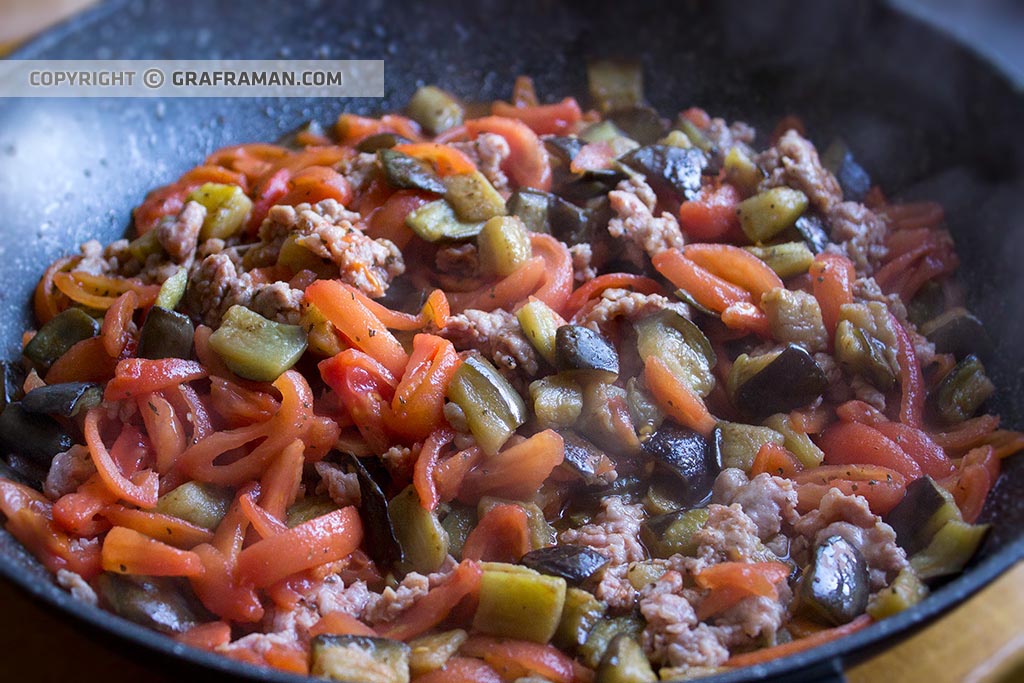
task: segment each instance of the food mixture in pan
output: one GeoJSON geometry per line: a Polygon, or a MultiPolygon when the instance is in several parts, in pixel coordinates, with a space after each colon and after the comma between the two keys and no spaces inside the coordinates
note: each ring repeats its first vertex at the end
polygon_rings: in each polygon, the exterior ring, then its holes
{"type": "Polygon", "coordinates": [[[344,113],[329,134],[309,125],[280,142],[223,148],[136,207],[131,235],[106,246],[92,240],[46,269],[34,294],[37,327],[24,334],[23,358],[5,364],[0,436],[8,455],[0,490],[4,524],[76,597],[188,643],[241,661],[334,679],[375,683],[523,681],[629,683],[698,676],[779,658],[857,631],[922,601],[935,582],[959,573],[986,535],[978,516],[1006,458],[1024,444],[983,408],[995,389],[982,366],[991,347],[954,281],[958,260],[939,205],[888,202],[840,140],[819,154],[795,117],[762,134],[691,107],[668,120],[644,104],[637,67],[604,61],[589,66],[591,110],[570,99],[540,105],[528,78],[518,79],[509,102],[465,106],[435,86],[418,89],[404,113],[369,118],[344,113]]]}

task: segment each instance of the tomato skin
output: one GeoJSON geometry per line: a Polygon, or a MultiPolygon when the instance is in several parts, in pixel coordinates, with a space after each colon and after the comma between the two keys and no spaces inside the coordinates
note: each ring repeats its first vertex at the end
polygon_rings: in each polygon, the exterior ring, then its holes
{"type": "Polygon", "coordinates": [[[492,106],[492,113],[497,116],[517,119],[523,122],[538,135],[551,134],[563,135],[574,131],[576,126],[582,118],[582,111],[575,98],[568,97],[555,104],[526,106],[516,106],[500,101],[495,102],[492,106]]]}
{"type": "Polygon", "coordinates": [[[885,515],[903,499],[908,481],[902,474],[889,468],[870,465],[823,465],[800,472],[792,478],[798,493],[798,511],[805,513],[818,508],[823,497],[833,488],[840,490],[844,495],[860,495],[866,499],[872,512],[878,515],[885,515]]]}
{"type": "Polygon", "coordinates": [[[839,422],[829,427],[821,434],[818,445],[825,452],[824,463],[830,465],[873,465],[888,468],[899,472],[912,481],[922,476],[922,468],[892,440],[874,427],[854,422],[849,423],[839,422]]]}
{"type": "Polygon", "coordinates": [[[502,167],[517,187],[528,187],[548,191],[551,187],[551,167],[547,152],[536,133],[520,120],[499,116],[491,116],[467,121],[465,129],[474,137],[482,133],[493,133],[505,138],[509,145],[511,154],[502,167]]]}
{"type": "Polygon", "coordinates": [[[739,230],[737,207],[741,199],[740,192],[735,186],[725,183],[716,188],[703,187],[697,199],[683,202],[680,206],[678,214],[680,225],[685,234],[696,240],[712,242],[724,239],[739,230]]]}

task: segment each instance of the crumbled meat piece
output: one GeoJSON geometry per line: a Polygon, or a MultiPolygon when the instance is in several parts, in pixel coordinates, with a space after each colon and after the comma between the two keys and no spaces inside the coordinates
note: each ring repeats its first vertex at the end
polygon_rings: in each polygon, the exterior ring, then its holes
{"type": "Polygon", "coordinates": [[[315,471],[322,478],[317,492],[326,492],[335,504],[341,507],[360,504],[361,498],[358,477],[355,473],[347,473],[339,464],[321,461],[314,465],[315,471]]]}
{"type": "Polygon", "coordinates": [[[264,619],[264,630],[301,640],[308,640],[310,630],[325,614],[341,612],[358,619],[373,595],[363,581],[356,581],[347,586],[340,576],[333,574],[324,578],[322,582],[314,582],[291,607],[270,606],[264,619]]]}
{"type": "Polygon", "coordinates": [[[534,377],[539,369],[538,355],[523,333],[515,314],[501,308],[490,312],[468,309],[462,313],[451,316],[440,334],[451,341],[458,350],[477,350],[494,362],[498,370],[515,385],[522,384],[524,379],[534,377]]]}
{"type": "Polygon", "coordinates": [[[645,587],[640,594],[640,611],[646,622],[641,641],[645,651],[653,662],[676,667],[707,666],[713,667],[723,665],[730,655],[728,648],[723,644],[721,630],[707,624],[698,622],[691,600],[695,599],[694,592],[683,588],[683,576],[677,571],[668,571],[657,581],[645,587]]]}
{"type": "Polygon", "coordinates": [[[399,445],[392,446],[381,455],[381,460],[393,479],[400,482],[411,481],[415,462],[421,446],[420,444],[415,444],[411,447],[399,445]]]}
{"type": "Polygon", "coordinates": [[[73,597],[84,603],[95,606],[98,604],[98,598],[96,593],[92,587],[78,574],[69,570],[61,568],[56,572],[56,581],[61,587],[70,592],[73,597]]]}
{"type": "Polygon", "coordinates": [[[733,647],[744,645],[749,646],[754,641],[773,643],[778,632],[788,618],[787,607],[793,595],[788,583],[783,581],[777,585],[778,599],[767,597],[754,596],[743,599],[733,607],[714,618],[717,626],[727,633],[725,641],[728,646],[733,647]]]}
{"type": "Polygon", "coordinates": [[[782,135],[777,144],[758,156],[759,165],[767,171],[768,175],[760,186],[761,190],[782,186],[788,186],[806,193],[812,207],[828,215],[835,205],[842,201],[842,191],[835,177],[822,166],[817,152],[812,143],[791,129],[782,135]]]}
{"type": "Polygon", "coordinates": [[[390,240],[369,238],[355,225],[360,219],[359,214],[349,211],[332,198],[313,205],[301,204],[295,207],[278,205],[271,208],[259,232],[262,245],[254,247],[257,253],[248,257],[253,263],[262,263],[267,260],[275,261],[286,236],[294,235],[296,244],[320,258],[334,263],[339,268],[339,278],[374,298],[383,296],[392,279],[403,273],[405,268],[401,252],[390,240]]]}
{"type": "Polygon", "coordinates": [[[730,149],[735,146],[740,148],[746,153],[751,153],[750,147],[756,136],[756,132],[754,128],[744,122],[738,121],[729,125],[723,118],[712,118],[709,126],[703,132],[715,148],[713,152],[719,160],[723,159],[730,149]]]}
{"type": "Polygon", "coordinates": [[[595,597],[605,602],[613,612],[626,613],[632,611],[636,603],[638,593],[631,583],[628,578],[629,564],[608,565],[602,572],[598,582],[593,590],[595,597]]]}
{"type": "Polygon", "coordinates": [[[194,264],[189,275],[184,301],[186,309],[193,318],[211,327],[217,327],[226,311],[233,305],[249,306],[254,293],[254,285],[252,279],[248,274],[239,271],[239,267],[228,252],[223,251],[210,255],[194,264]]]}
{"type": "Polygon", "coordinates": [[[790,290],[780,287],[763,294],[761,298],[761,305],[769,321],[773,336],[779,341],[797,344],[812,352],[822,351],[828,348],[828,333],[824,325],[820,305],[813,295],[800,290],[790,290]]]}
{"type": "Polygon", "coordinates": [[[569,251],[572,258],[574,275],[575,282],[583,283],[593,279],[597,276],[597,270],[592,266],[593,254],[592,244],[586,243],[569,246],[569,251]]]}
{"type": "Polygon", "coordinates": [[[177,264],[185,264],[190,263],[194,256],[200,232],[207,213],[205,206],[195,201],[189,201],[175,218],[168,220],[161,221],[155,229],[158,241],[170,258],[177,264]]]}
{"type": "Polygon", "coordinates": [[[841,536],[861,552],[868,564],[872,587],[875,591],[885,586],[908,564],[905,552],[896,542],[895,531],[878,516],[872,513],[866,499],[861,496],[847,495],[836,489],[831,489],[822,499],[818,509],[808,513],[798,520],[794,526],[795,532],[801,536],[805,546],[808,550],[835,534],[841,536]]]}
{"type": "Polygon", "coordinates": [[[888,252],[885,242],[889,227],[884,220],[862,204],[855,202],[842,202],[835,205],[829,214],[830,236],[835,245],[830,245],[829,249],[846,256],[852,261],[857,272],[861,274],[871,274],[888,252]]]}
{"type": "Polygon", "coordinates": [[[664,309],[674,310],[682,316],[689,319],[689,307],[682,302],[672,301],[660,294],[644,294],[624,289],[613,288],[604,291],[599,298],[584,306],[574,318],[574,323],[608,335],[615,320],[621,318],[632,321],[664,309]]]}
{"type": "Polygon", "coordinates": [[[250,304],[250,308],[264,317],[282,323],[294,325],[299,324],[301,317],[301,306],[304,294],[302,290],[291,288],[288,283],[280,281],[264,285],[255,290],[250,304]]]}
{"type": "Polygon", "coordinates": [[[825,394],[828,399],[836,403],[844,402],[852,397],[852,393],[839,365],[831,354],[823,352],[819,352],[812,355],[824,374],[828,383],[825,394]]]}
{"type": "Polygon", "coordinates": [[[511,151],[507,141],[502,136],[491,133],[481,133],[472,141],[451,143],[452,146],[466,154],[476,165],[481,174],[485,176],[495,189],[502,193],[509,191],[509,181],[501,166],[510,155],[511,151]]]}
{"type": "Polygon", "coordinates": [[[736,468],[728,468],[720,473],[714,485],[712,500],[717,504],[726,505],[738,504],[757,527],[758,537],[765,542],[782,531],[784,525],[788,527],[797,521],[798,517],[796,510],[797,494],[791,481],[764,472],[748,480],[744,472],[736,468]]]}
{"type": "Polygon", "coordinates": [[[475,244],[471,243],[448,245],[438,249],[435,258],[435,264],[438,271],[459,278],[473,278],[477,276],[479,264],[478,252],[475,244]]]}
{"type": "Polygon", "coordinates": [[[592,522],[575,529],[571,528],[562,532],[560,539],[562,543],[589,547],[610,560],[612,566],[643,560],[647,556],[639,537],[640,527],[646,516],[642,504],[625,504],[620,496],[611,496],[602,501],[602,511],[595,516],[592,522]]]}
{"type": "Polygon", "coordinates": [[[343,162],[340,167],[340,172],[350,183],[354,191],[358,192],[365,189],[378,172],[380,168],[377,155],[373,153],[362,152],[343,162]]]}
{"type": "Polygon", "coordinates": [[[886,408],[886,396],[869,382],[858,375],[854,375],[850,381],[850,387],[856,400],[862,401],[874,407],[880,411],[884,412],[886,408]]]}
{"type": "Polygon", "coordinates": [[[726,506],[713,503],[708,506],[708,522],[694,534],[693,540],[697,546],[696,557],[705,564],[713,564],[724,561],[748,561],[763,554],[763,546],[758,535],[758,528],[754,521],[744,513],[741,505],[733,504],[726,506]]]}
{"type": "Polygon", "coordinates": [[[246,657],[249,653],[253,652],[261,656],[273,650],[281,648],[292,649],[297,646],[297,639],[294,633],[284,631],[276,633],[252,633],[229,643],[216,647],[214,651],[228,657],[234,657],[233,653],[239,653],[239,657],[244,661],[251,661],[246,657]]]}
{"type": "Polygon", "coordinates": [[[96,472],[96,468],[91,458],[87,448],[81,445],[74,445],[67,451],[56,455],[51,462],[50,468],[44,483],[44,492],[51,500],[55,500],[69,493],[76,491],[78,487],[96,472]]]}
{"type": "Polygon", "coordinates": [[[372,594],[362,614],[362,619],[370,625],[393,621],[431,589],[445,582],[457,566],[450,556],[437,571],[426,576],[415,572],[408,573],[396,588],[386,587],[380,595],[372,594]]]}
{"type": "MultiPolygon", "coordinates": [[[[101,243],[96,240],[88,240],[80,246],[81,257],[75,266],[75,270],[91,274],[98,275],[105,274],[110,271],[110,265],[104,255],[104,249],[101,243]]],[[[127,246],[127,240],[118,240],[119,242],[123,241],[126,248],[127,246]]]]}
{"type": "Polygon", "coordinates": [[[612,237],[625,239],[623,257],[641,268],[645,267],[645,256],[650,257],[671,248],[683,248],[684,239],[677,220],[671,213],[663,212],[658,218],[653,215],[657,201],[654,191],[641,179],[628,179],[623,181],[607,196],[614,215],[608,223],[608,232],[612,237]]]}

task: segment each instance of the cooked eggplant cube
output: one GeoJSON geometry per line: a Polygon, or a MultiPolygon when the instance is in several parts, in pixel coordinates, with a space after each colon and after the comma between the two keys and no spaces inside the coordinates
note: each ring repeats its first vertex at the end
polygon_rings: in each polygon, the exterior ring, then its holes
{"type": "Polygon", "coordinates": [[[307,334],[301,326],[284,324],[272,321],[241,305],[233,305],[224,315],[221,326],[209,338],[210,347],[232,371],[241,377],[257,381],[274,381],[299,360],[307,346],[307,334]]]}
{"type": "Polygon", "coordinates": [[[445,91],[433,85],[428,85],[418,89],[410,100],[407,109],[409,116],[418,123],[429,135],[437,135],[463,123],[464,110],[461,104],[445,91]]]}
{"type": "Polygon", "coordinates": [[[734,399],[738,409],[755,418],[762,419],[775,413],[786,412],[805,406],[819,398],[828,386],[828,382],[821,368],[810,354],[801,347],[791,344],[763,368],[736,388],[734,399]]]}
{"type": "Polygon", "coordinates": [[[190,592],[189,584],[181,580],[158,577],[130,576],[107,572],[100,575],[97,580],[98,593],[103,602],[116,614],[128,620],[165,634],[177,634],[182,633],[197,625],[201,621],[188,597],[190,592]]]}
{"type": "Polygon", "coordinates": [[[822,164],[835,175],[846,201],[862,202],[867,194],[871,186],[871,180],[869,175],[862,166],[858,164],[845,142],[841,139],[836,139],[826,149],[821,158],[822,164]]]}
{"type": "Polygon", "coordinates": [[[40,386],[28,392],[21,401],[22,409],[30,413],[51,415],[69,418],[98,405],[102,402],[103,391],[101,386],[96,384],[83,382],[72,382],[40,386]]]}
{"type": "Polygon", "coordinates": [[[920,578],[926,580],[960,573],[973,556],[989,530],[989,525],[975,525],[956,519],[950,519],[933,537],[927,547],[910,558],[911,566],[920,578]]]}
{"type": "Polygon", "coordinates": [[[399,569],[404,572],[415,572],[427,574],[437,571],[448,555],[449,543],[448,535],[435,513],[424,508],[414,487],[410,485],[392,499],[388,505],[389,518],[395,535],[402,550],[403,559],[399,564],[399,569]]]}
{"type": "Polygon", "coordinates": [[[183,314],[154,305],[149,312],[140,332],[138,351],[138,357],[149,359],[176,358],[190,358],[192,349],[194,334],[194,326],[190,318],[183,314]]]}
{"type": "Polygon", "coordinates": [[[0,372],[2,376],[0,387],[0,413],[8,405],[19,400],[23,394],[23,387],[26,373],[22,365],[18,363],[9,361],[0,361],[0,372]]]}
{"type": "Polygon", "coordinates": [[[384,172],[384,178],[391,187],[402,189],[421,190],[438,194],[444,194],[446,190],[445,185],[427,165],[409,155],[387,148],[377,150],[377,155],[384,172]]]}
{"type": "Polygon", "coordinates": [[[543,574],[564,578],[568,584],[580,585],[589,579],[608,563],[608,559],[588,547],[568,545],[558,545],[530,551],[520,559],[522,564],[543,574]]]}
{"type": "Polygon", "coordinates": [[[698,149],[687,149],[657,144],[640,147],[621,157],[621,161],[627,166],[645,175],[647,181],[656,192],[669,195],[679,201],[696,199],[700,192],[702,174],[707,162],[704,154],[698,149]]]}
{"type": "Polygon", "coordinates": [[[451,657],[455,655],[468,638],[468,633],[460,628],[440,633],[431,633],[417,638],[409,642],[410,652],[409,670],[413,676],[419,676],[442,668],[451,657]]]}
{"type": "Polygon", "coordinates": [[[7,453],[15,453],[46,469],[57,454],[69,450],[73,444],[72,438],[60,423],[47,415],[31,413],[25,410],[20,403],[11,403],[0,415],[0,444],[7,453]]]}
{"type": "Polygon", "coordinates": [[[559,624],[552,641],[557,647],[573,652],[585,643],[590,632],[603,618],[607,610],[607,604],[597,600],[591,593],[578,588],[568,587],[559,624]]]}
{"type": "Polygon", "coordinates": [[[822,253],[830,242],[828,234],[824,227],[820,218],[814,215],[804,214],[797,219],[794,224],[795,231],[799,234],[810,251],[815,254],[822,253]]]}
{"type": "Polygon", "coordinates": [[[23,353],[28,359],[41,366],[47,368],[77,342],[99,335],[100,323],[79,308],[69,308],[56,316],[43,325],[24,348],[23,353]]]}
{"type": "Polygon", "coordinates": [[[605,113],[619,109],[637,106],[644,101],[642,65],[637,61],[605,59],[593,61],[587,64],[588,90],[595,105],[600,111],[605,113]]]}
{"type": "Polygon", "coordinates": [[[706,499],[710,493],[715,479],[721,470],[722,461],[719,431],[714,432],[711,440],[694,431],[670,421],[665,421],[655,433],[642,443],[642,452],[653,460],[656,473],[662,473],[672,478],[677,485],[679,499],[682,505],[689,507],[697,505],[706,499]]]}
{"type": "Polygon", "coordinates": [[[931,477],[926,475],[910,483],[903,498],[885,517],[885,522],[891,526],[896,533],[897,543],[905,550],[908,557],[912,556],[925,548],[940,529],[951,519],[961,520],[961,514],[951,494],[943,487],[937,484],[931,477]]]}
{"type": "Polygon", "coordinates": [[[596,672],[594,683],[655,683],[658,679],[652,668],[650,663],[639,643],[632,637],[624,633],[620,633],[611,640],[599,665],[596,672]]]}
{"type": "Polygon", "coordinates": [[[555,366],[560,371],[605,382],[612,382],[617,378],[619,371],[619,356],[613,345],[600,334],[586,327],[574,325],[563,325],[556,330],[555,366]]]}
{"type": "Polygon", "coordinates": [[[743,201],[738,205],[737,210],[741,227],[748,238],[755,243],[765,242],[784,230],[793,226],[808,206],[808,197],[802,192],[785,186],[768,189],[743,201]]]}
{"type": "Polygon", "coordinates": [[[406,216],[405,223],[414,233],[422,239],[429,242],[435,242],[443,240],[462,240],[475,237],[481,232],[484,222],[467,223],[460,220],[452,206],[445,199],[439,199],[423,205],[412,211],[406,216]]]}
{"type": "Polygon", "coordinates": [[[361,516],[364,521],[365,533],[367,540],[366,547],[369,555],[379,566],[388,567],[403,560],[403,549],[396,536],[394,526],[389,512],[388,501],[380,487],[360,460],[354,456],[349,456],[349,462],[357,476],[360,492],[360,506],[361,516]]]}
{"type": "Polygon", "coordinates": [[[545,233],[551,232],[549,221],[549,207],[554,198],[553,194],[530,188],[520,188],[515,191],[506,202],[506,214],[518,216],[530,232],[545,233]]]}
{"type": "Polygon", "coordinates": [[[495,455],[509,438],[527,419],[526,405],[522,398],[508,382],[488,361],[477,355],[468,355],[456,372],[447,389],[447,397],[461,409],[471,432],[486,454],[495,455]]]}
{"type": "Polygon", "coordinates": [[[973,353],[983,358],[988,358],[992,352],[992,342],[983,324],[978,318],[962,307],[955,307],[920,326],[919,332],[935,345],[937,353],[951,353],[959,359],[973,353]]]}
{"type": "Polygon", "coordinates": [[[562,578],[543,575],[524,567],[499,563],[485,563],[481,578],[478,606],[472,624],[475,630],[491,635],[543,643],[550,641],[558,627],[565,599],[566,581],[562,578]]]}
{"type": "Polygon", "coordinates": [[[641,145],[649,145],[658,142],[665,134],[667,130],[667,125],[658,112],[651,107],[641,106],[633,106],[633,107],[617,109],[608,115],[608,120],[612,121],[627,136],[641,145]]]}
{"type": "Polygon", "coordinates": [[[696,552],[697,546],[693,539],[694,534],[706,524],[709,514],[707,508],[698,508],[690,510],[681,510],[648,518],[641,526],[640,538],[655,558],[667,558],[677,554],[692,555],[696,552]]]}
{"type": "Polygon", "coordinates": [[[211,530],[215,529],[226,515],[234,498],[233,490],[202,482],[188,481],[160,496],[155,509],[158,512],[185,520],[197,526],[211,530]]]}
{"type": "Polygon", "coordinates": [[[317,635],[310,643],[311,675],[349,683],[408,683],[410,679],[410,646],[402,642],[383,638],[346,635],[317,635]]]}
{"type": "Polygon", "coordinates": [[[607,484],[615,474],[614,465],[604,452],[586,439],[571,431],[565,431],[561,433],[564,445],[564,465],[576,473],[589,486],[598,486],[607,484]]]}
{"type": "Polygon", "coordinates": [[[833,625],[840,625],[850,622],[865,611],[870,593],[870,585],[867,562],[857,548],[838,535],[828,538],[814,549],[811,563],[802,576],[797,593],[801,610],[818,617],[833,625]]]}
{"type": "Polygon", "coordinates": [[[374,153],[382,149],[389,149],[397,145],[410,142],[410,140],[400,135],[393,133],[384,132],[372,135],[362,139],[356,146],[357,151],[364,153],[374,153]]]}
{"type": "Polygon", "coordinates": [[[579,657],[586,666],[596,669],[599,665],[614,638],[620,634],[626,634],[632,637],[638,637],[645,626],[638,616],[628,615],[599,621],[592,629],[585,642],[579,649],[579,657]]]}
{"type": "Polygon", "coordinates": [[[929,398],[930,408],[939,421],[949,426],[965,421],[974,415],[982,405],[995,391],[995,386],[986,375],[983,366],[976,356],[972,354],[967,356],[956,365],[942,380],[929,398]]]}

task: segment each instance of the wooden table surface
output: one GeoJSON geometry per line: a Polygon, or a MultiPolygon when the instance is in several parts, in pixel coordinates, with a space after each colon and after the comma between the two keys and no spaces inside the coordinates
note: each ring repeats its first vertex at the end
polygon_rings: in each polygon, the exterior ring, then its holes
{"type": "MultiPolygon", "coordinates": [[[[942,619],[884,653],[846,672],[850,683],[1019,683],[1024,681],[1024,563],[1020,564],[942,619]]],[[[26,682],[69,681],[115,683],[169,683],[180,679],[146,666],[145,657],[129,656],[124,647],[111,647],[35,603],[5,581],[0,581],[0,641],[5,660],[0,665],[0,680],[26,682]]],[[[88,5],[96,0],[0,0],[0,57],[26,37],[88,5]]]]}

